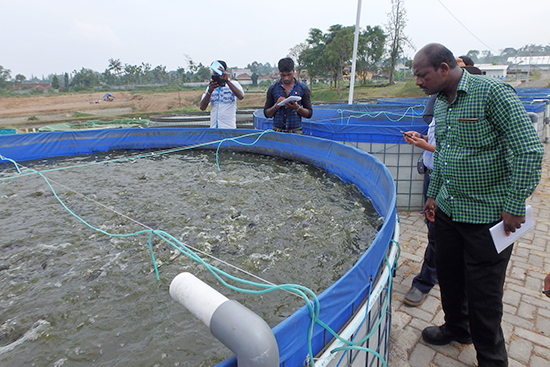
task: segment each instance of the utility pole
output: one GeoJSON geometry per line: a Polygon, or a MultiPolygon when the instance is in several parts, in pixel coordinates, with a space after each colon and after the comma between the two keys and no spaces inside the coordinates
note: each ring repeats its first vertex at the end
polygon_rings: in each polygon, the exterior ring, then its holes
{"type": "Polygon", "coordinates": [[[348,104],[352,105],[353,101],[354,88],[356,68],[356,63],[358,43],[360,23],[361,6],[362,0],[358,0],[356,20],[353,51],[352,61],[350,81],[349,91],[348,104]]]}

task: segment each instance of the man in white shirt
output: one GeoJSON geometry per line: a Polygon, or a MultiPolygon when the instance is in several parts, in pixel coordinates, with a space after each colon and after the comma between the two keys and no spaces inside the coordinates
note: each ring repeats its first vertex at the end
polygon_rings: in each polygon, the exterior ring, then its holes
{"type": "Polygon", "coordinates": [[[210,118],[210,128],[232,129],[236,129],[236,112],[237,108],[236,99],[242,100],[244,97],[244,92],[242,86],[236,81],[230,81],[227,69],[227,64],[223,61],[219,60],[221,75],[214,74],[205,92],[202,96],[200,104],[200,108],[203,112],[211,102],[212,108],[210,118]]]}

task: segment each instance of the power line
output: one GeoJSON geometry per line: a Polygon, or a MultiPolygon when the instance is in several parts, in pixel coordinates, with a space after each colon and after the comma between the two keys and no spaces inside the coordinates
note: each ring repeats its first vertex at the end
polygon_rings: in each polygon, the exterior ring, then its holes
{"type": "Polygon", "coordinates": [[[443,4],[441,0],[437,0],[457,22],[461,25],[475,38],[484,45],[491,50],[496,53],[499,53],[496,51],[485,43],[479,38],[462,23],[447,7],[443,4]]]}

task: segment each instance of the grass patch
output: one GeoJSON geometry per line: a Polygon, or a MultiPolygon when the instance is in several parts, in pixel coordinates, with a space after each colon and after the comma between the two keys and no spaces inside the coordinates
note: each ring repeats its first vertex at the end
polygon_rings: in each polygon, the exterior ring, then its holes
{"type": "Polygon", "coordinates": [[[85,118],[95,116],[95,115],[79,111],[78,111],[73,114],[74,119],[75,118],[85,118]]]}

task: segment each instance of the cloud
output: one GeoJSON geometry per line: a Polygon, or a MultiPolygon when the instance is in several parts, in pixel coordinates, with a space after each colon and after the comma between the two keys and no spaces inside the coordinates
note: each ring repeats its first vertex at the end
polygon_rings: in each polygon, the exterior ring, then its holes
{"type": "Polygon", "coordinates": [[[69,37],[80,40],[85,40],[92,43],[97,44],[102,44],[112,46],[119,46],[123,44],[120,39],[113,30],[110,26],[98,24],[87,23],[76,21],[74,21],[71,28],[69,32],[69,37]]]}

